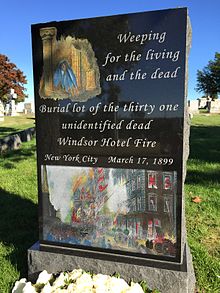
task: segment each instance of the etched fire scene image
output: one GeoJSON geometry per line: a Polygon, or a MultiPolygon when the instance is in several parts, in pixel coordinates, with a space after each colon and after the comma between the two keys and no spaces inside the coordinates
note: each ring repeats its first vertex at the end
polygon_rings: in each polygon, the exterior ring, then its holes
{"type": "Polygon", "coordinates": [[[154,171],[138,169],[119,169],[96,167],[41,166],[43,202],[44,207],[43,212],[43,240],[52,242],[98,248],[124,251],[144,254],[159,255],[171,257],[176,257],[176,201],[177,171],[154,171]]]}
{"type": "Polygon", "coordinates": [[[57,33],[57,29],[54,27],[40,28],[40,35],[42,40],[43,52],[43,73],[41,77],[39,93],[41,98],[46,99],[48,98],[57,100],[58,99],[64,99],[68,98],[74,101],[85,101],[100,94],[101,93],[100,82],[100,74],[94,52],[91,45],[87,39],[77,39],[71,36],[67,36],[66,38],[62,37],[58,40],[56,39],[57,33]]]}

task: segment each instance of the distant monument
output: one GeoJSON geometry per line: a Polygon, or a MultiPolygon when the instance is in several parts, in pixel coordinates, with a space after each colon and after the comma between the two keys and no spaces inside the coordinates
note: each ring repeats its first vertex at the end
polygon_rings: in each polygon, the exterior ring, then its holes
{"type": "Polygon", "coordinates": [[[10,89],[8,95],[8,101],[9,101],[6,106],[6,115],[9,116],[17,116],[16,106],[15,101],[17,98],[17,94],[16,94],[14,89],[10,89]]]}
{"type": "Polygon", "coordinates": [[[200,109],[207,109],[208,107],[208,102],[211,101],[211,98],[207,96],[208,97],[202,97],[197,99],[199,104],[198,107],[200,109]]]}
{"type": "Polygon", "coordinates": [[[189,100],[188,103],[189,113],[192,114],[199,114],[199,101],[197,100],[189,100]]]}
{"type": "Polygon", "coordinates": [[[32,103],[30,102],[28,103],[24,103],[24,108],[23,113],[26,114],[33,114],[34,112],[34,108],[32,103]]]}
{"type": "Polygon", "coordinates": [[[0,122],[3,122],[4,120],[4,106],[1,100],[0,101],[0,122]]]}
{"type": "Polygon", "coordinates": [[[212,114],[219,114],[220,112],[220,100],[218,99],[217,99],[213,101],[208,101],[207,104],[208,112],[212,114]]]}

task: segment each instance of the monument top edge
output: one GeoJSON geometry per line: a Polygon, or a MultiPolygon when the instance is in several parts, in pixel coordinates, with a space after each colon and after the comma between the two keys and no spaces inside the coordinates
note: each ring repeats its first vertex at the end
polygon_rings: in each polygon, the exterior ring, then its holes
{"type": "Polygon", "coordinates": [[[160,12],[165,13],[165,12],[178,10],[179,11],[185,11],[187,16],[188,12],[188,8],[184,6],[185,7],[168,8],[164,9],[152,10],[141,11],[131,12],[119,13],[107,15],[92,16],[72,19],[60,20],[54,20],[36,23],[31,24],[31,26],[32,28],[44,26],[48,25],[52,26],[53,24],[55,27],[56,23],[64,22],[68,23],[67,22],[77,21],[88,20],[99,19],[109,17],[107,18],[114,17],[118,17],[128,15],[134,15],[150,13],[158,13],[160,12]]]}

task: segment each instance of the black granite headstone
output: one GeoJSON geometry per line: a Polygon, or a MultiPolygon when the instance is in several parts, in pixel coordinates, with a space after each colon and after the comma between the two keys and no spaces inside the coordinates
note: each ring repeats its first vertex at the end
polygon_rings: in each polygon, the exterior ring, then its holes
{"type": "Polygon", "coordinates": [[[56,22],[33,25],[32,29],[37,138],[38,178],[40,213],[40,249],[98,257],[109,260],[109,255],[144,265],[148,259],[181,263],[183,247],[181,226],[182,216],[182,206],[184,142],[185,91],[187,9],[183,8],[88,19],[56,22]]]}

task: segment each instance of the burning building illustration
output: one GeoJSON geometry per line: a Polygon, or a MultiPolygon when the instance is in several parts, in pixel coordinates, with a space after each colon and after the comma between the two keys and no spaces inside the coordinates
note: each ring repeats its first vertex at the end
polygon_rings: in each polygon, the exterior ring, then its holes
{"type": "Polygon", "coordinates": [[[43,215],[44,223],[44,230],[43,234],[44,240],[49,241],[77,245],[84,245],[104,249],[109,249],[127,251],[138,253],[160,255],[176,257],[176,224],[175,219],[177,190],[176,192],[177,179],[177,175],[176,171],[167,172],[136,169],[117,169],[97,167],[96,168],[86,167],[42,166],[42,190],[46,208],[43,215]],[[63,177],[58,176],[59,172],[65,173],[63,177]]]}

